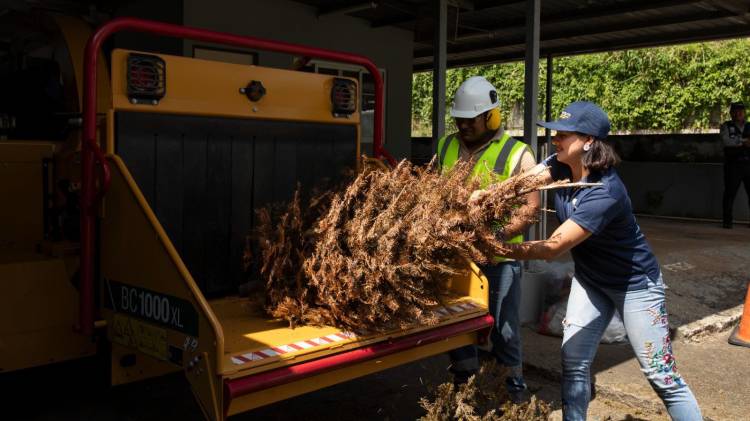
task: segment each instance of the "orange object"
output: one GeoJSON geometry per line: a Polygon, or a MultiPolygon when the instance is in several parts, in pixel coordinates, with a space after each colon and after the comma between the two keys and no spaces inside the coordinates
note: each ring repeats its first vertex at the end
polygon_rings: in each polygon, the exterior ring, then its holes
{"type": "Polygon", "coordinates": [[[729,339],[729,343],[735,345],[750,347],[750,284],[749,284],[742,317],[739,324],[735,329],[729,339]]]}

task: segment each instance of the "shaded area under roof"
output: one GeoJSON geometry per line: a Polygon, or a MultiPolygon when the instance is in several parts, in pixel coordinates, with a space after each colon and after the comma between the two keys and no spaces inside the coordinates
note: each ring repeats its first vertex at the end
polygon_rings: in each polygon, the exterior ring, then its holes
{"type": "MultiPolygon", "coordinates": [[[[750,0],[542,0],[541,5],[540,56],[560,56],[750,36],[750,0]]],[[[526,27],[526,0],[450,0],[448,10],[448,67],[455,67],[520,60],[524,59],[526,27]]],[[[297,0],[317,9],[322,22],[329,14],[343,14],[367,20],[373,28],[393,26],[414,32],[413,66],[415,71],[432,69],[435,7],[433,0],[382,0],[359,2],[340,0],[297,0]]]]}

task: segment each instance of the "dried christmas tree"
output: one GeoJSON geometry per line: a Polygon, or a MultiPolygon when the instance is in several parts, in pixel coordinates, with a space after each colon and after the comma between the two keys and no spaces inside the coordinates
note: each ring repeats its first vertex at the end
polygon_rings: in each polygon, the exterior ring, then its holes
{"type": "Polygon", "coordinates": [[[416,324],[431,325],[437,323],[437,317],[430,309],[446,295],[448,277],[457,273],[460,259],[471,259],[480,264],[487,263],[505,250],[501,237],[511,235],[503,230],[516,220],[532,222],[534,215],[523,212],[527,194],[544,186],[544,182],[536,176],[518,176],[490,186],[479,200],[469,202],[470,194],[479,187],[479,180],[466,182],[472,168],[470,164],[458,163],[452,171],[442,175],[432,166],[416,167],[403,160],[393,171],[370,170],[359,174],[343,192],[318,200],[303,214],[298,193],[277,224],[261,211],[259,228],[262,256],[261,274],[266,281],[266,311],[274,317],[285,319],[293,326],[300,324],[331,325],[350,330],[382,331],[416,324]]]}

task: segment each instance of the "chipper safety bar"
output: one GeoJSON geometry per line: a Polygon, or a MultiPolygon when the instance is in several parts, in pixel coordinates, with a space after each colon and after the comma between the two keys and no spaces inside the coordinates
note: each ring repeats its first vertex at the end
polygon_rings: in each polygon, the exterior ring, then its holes
{"type": "MultiPolygon", "coordinates": [[[[177,224],[158,202],[176,189],[162,177],[178,182],[187,176],[186,186],[195,184],[194,170],[183,164],[189,157],[242,164],[223,173],[231,188],[241,188],[240,197],[250,190],[233,182],[235,168],[247,177],[246,164],[255,165],[277,155],[259,155],[285,147],[311,133],[299,148],[313,148],[320,136],[333,136],[332,145],[343,145],[350,160],[355,161],[359,135],[359,115],[346,119],[332,117],[329,109],[306,121],[285,115],[293,106],[271,107],[285,89],[298,92],[297,108],[309,103],[323,106],[332,78],[324,75],[198,60],[184,57],[157,55],[167,67],[166,78],[171,91],[161,102],[143,105],[129,100],[124,81],[128,60],[143,53],[114,50],[112,57],[112,102],[106,118],[107,156],[97,145],[96,86],[97,53],[104,40],[117,31],[130,30],[356,64],[370,71],[375,82],[374,155],[393,161],[382,145],[383,84],[373,62],[361,56],[136,19],[121,18],[108,22],[90,39],[85,52],[84,117],[81,220],[81,332],[91,334],[94,326],[94,230],[99,198],[107,192],[102,214],[99,253],[102,283],[100,296],[109,338],[113,341],[113,362],[124,372],[129,369],[141,378],[182,368],[207,418],[219,419],[272,402],[477,342],[493,322],[487,314],[487,281],[475,265],[450,281],[451,295],[444,298],[444,306],[433,309],[439,317],[439,324],[383,333],[343,331],[333,327],[300,326],[294,329],[250,308],[247,298],[228,296],[213,298],[200,287],[201,278],[179,238],[170,238],[176,226],[194,228],[202,219],[195,219],[195,208],[215,210],[211,200],[194,195],[183,200],[191,214],[179,214],[177,224]],[[262,80],[270,88],[257,113],[237,96],[237,86],[246,83],[249,77],[262,80]],[[143,166],[143,160],[181,166],[179,173],[143,166]],[[228,112],[204,109],[211,104],[221,104],[228,112]],[[194,81],[205,75],[216,76],[196,87],[194,81]],[[207,158],[201,151],[227,147],[207,158]],[[235,99],[219,97],[217,92],[233,92],[235,99]],[[101,169],[98,187],[94,176],[97,164],[101,169]],[[133,351],[146,355],[143,359],[134,362],[133,351]],[[177,164],[171,156],[182,156],[177,164]],[[197,139],[199,133],[209,138],[197,139]]],[[[201,168],[215,177],[214,169],[204,160],[201,168]]],[[[269,184],[262,174],[254,173],[254,182],[269,184]]],[[[228,259],[203,271],[204,276],[232,259],[228,259]]],[[[251,208],[241,208],[239,214],[248,214],[251,208]]],[[[195,237],[185,232],[183,240],[195,237]]],[[[223,214],[213,215],[220,222],[223,214]]]]}

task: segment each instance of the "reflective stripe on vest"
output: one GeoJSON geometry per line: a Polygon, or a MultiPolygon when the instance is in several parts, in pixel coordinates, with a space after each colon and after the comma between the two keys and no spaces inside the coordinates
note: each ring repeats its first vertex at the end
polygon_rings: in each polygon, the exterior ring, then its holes
{"type": "MultiPolygon", "coordinates": [[[[499,139],[493,140],[477,161],[471,173],[471,177],[482,177],[480,185],[483,189],[493,182],[501,182],[510,177],[521,158],[528,145],[511,137],[506,133],[499,139]]],[[[460,142],[455,133],[444,137],[439,140],[437,150],[439,164],[442,173],[454,167],[459,158],[460,142]]],[[[508,243],[520,243],[525,240],[522,233],[506,241],[508,243]]],[[[510,260],[499,257],[495,257],[495,262],[510,260]]]]}

